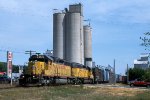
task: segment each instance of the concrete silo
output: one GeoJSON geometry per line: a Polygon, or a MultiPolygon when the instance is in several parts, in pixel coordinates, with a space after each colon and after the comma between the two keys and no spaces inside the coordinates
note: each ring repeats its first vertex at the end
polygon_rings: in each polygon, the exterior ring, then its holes
{"type": "Polygon", "coordinates": [[[77,4],[69,5],[69,12],[74,13],[80,13],[81,16],[83,16],[83,7],[81,3],[77,4]]]}
{"type": "Polygon", "coordinates": [[[64,53],[63,55],[64,51],[64,26],[65,22],[64,17],[65,17],[65,13],[54,13],[53,16],[53,56],[56,57],[63,59],[64,59],[64,53]]]}
{"type": "Polygon", "coordinates": [[[87,25],[83,27],[84,33],[84,51],[85,65],[91,67],[92,67],[92,38],[91,27],[88,25],[87,25]]]}
{"type": "Polygon", "coordinates": [[[84,41],[83,28],[83,7],[81,3],[77,4],[69,5],[69,12],[72,13],[80,13],[80,63],[83,64],[84,64],[84,41]]]}
{"type": "Polygon", "coordinates": [[[81,51],[80,49],[81,57],[81,64],[84,64],[84,39],[83,26],[83,16],[81,16],[80,19],[80,39],[81,51]]]}
{"type": "Polygon", "coordinates": [[[81,63],[81,59],[80,52],[81,48],[80,43],[80,13],[76,13],[68,12],[66,14],[66,23],[65,28],[66,26],[65,30],[66,28],[65,35],[65,60],[70,61],[68,62],[72,62],[81,63]]]}

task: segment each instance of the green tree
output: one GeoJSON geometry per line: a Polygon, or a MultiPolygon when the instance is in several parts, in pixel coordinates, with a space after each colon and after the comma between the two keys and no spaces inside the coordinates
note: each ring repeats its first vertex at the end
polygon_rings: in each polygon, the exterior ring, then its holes
{"type": "Polygon", "coordinates": [[[130,68],[129,71],[129,81],[134,80],[138,78],[144,79],[145,70],[137,68],[130,68]]]}
{"type": "Polygon", "coordinates": [[[2,62],[0,62],[0,72],[6,72],[7,71],[7,67],[6,63],[2,62]]]}
{"type": "MultiPolygon", "coordinates": [[[[144,36],[139,38],[142,40],[141,46],[144,46],[146,48],[144,49],[150,51],[149,47],[150,49],[150,32],[147,32],[143,34],[145,35],[144,36]]],[[[144,73],[143,77],[146,81],[150,81],[150,69],[146,69],[148,70],[145,70],[145,75],[144,73]]]]}
{"type": "Polygon", "coordinates": [[[144,79],[145,80],[150,82],[150,69],[147,69],[146,71],[145,69],[145,73],[143,77],[144,79]]]}
{"type": "MultiPolygon", "coordinates": [[[[0,62],[0,72],[7,72],[7,63],[5,62],[0,62]]],[[[12,72],[14,73],[18,73],[19,71],[19,67],[17,65],[13,65],[12,68],[12,72]]]]}
{"type": "Polygon", "coordinates": [[[149,52],[150,42],[150,32],[148,32],[144,33],[144,36],[139,38],[142,40],[141,46],[144,46],[146,51],[147,49],[149,52]]]}

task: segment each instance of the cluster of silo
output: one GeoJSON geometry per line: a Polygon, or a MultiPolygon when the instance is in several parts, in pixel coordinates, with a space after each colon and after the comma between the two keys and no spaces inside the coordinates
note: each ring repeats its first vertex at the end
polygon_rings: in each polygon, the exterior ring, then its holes
{"type": "Polygon", "coordinates": [[[63,59],[67,61],[72,62],[83,64],[87,66],[92,67],[92,40],[91,31],[91,27],[87,25],[88,26],[83,26],[83,7],[80,3],[78,4],[69,5],[69,11],[66,7],[65,10],[66,11],[59,12],[55,12],[53,15],[53,56],[56,57],[63,59]]]}

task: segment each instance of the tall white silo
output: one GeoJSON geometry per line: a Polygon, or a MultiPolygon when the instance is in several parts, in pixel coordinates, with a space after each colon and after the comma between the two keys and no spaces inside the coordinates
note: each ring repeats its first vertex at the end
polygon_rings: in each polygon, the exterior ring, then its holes
{"type": "Polygon", "coordinates": [[[80,13],[81,16],[83,16],[83,6],[80,2],[79,4],[75,4],[69,5],[69,12],[74,13],[80,13]]]}
{"type": "Polygon", "coordinates": [[[64,59],[64,53],[63,55],[64,51],[64,26],[65,22],[64,17],[65,17],[65,13],[54,13],[53,16],[53,56],[56,57],[63,59],[64,59]]]}
{"type": "Polygon", "coordinates": [[[80,63],[83,64],[84,64],[84,41],[83,28],[83,5],[80,3],[78,4],[69,5],[69,12],[74,13],[80,13],[80,63]]]}
{"type": "Polygon", "coordinates": [[[80,39],[81,51],[80,49],[81,57],[81,64],[84,64],[84,39],[83,26],[83,16],[81,16],[80,19],[80,39]]]}
{"type": "Polygon", "coordinates": [[[70,12],[66,13],[66,26],[65,30],[66,28],[65,35],[65,60],[68,60],[66,61],[72,62],[81,63],[80,50],[81,50],[80,41],[80,13],[73,13],[70,12]]]}
{"type": "Polygon", "coordinates": [[[84,51],[85,65],[91,67],[92,67],[92,36],[91,27],[89,25],[85,25],[83,28],[84,32],[84,51]]]}

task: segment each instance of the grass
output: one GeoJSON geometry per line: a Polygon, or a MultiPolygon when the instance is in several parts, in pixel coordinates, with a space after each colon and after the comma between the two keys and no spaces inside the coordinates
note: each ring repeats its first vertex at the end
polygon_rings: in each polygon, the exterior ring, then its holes
{"type": "Polygon", "coordinates": [[[96,87],[90,86],[78,86],[64,85],[60,85],[62,86],[58,86],[40,87],[22,87],[14,88],[0,89],[0,100],[149,100],[150,96],[150,90],[133,88],[123,88],[103,87],[105,86],[101,87],[94,86],[96,87]]]}

